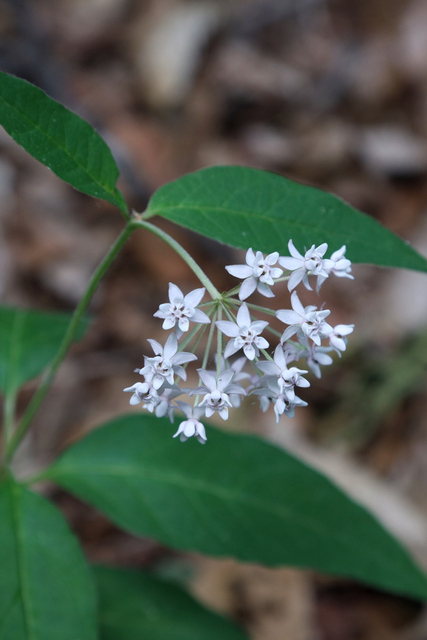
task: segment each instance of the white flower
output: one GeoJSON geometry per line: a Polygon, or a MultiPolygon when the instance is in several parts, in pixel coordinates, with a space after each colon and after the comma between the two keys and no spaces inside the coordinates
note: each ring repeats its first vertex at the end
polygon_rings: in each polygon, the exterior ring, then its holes
{"type": "Polygon", "coordinates": [[[204,425],[198,420],[204,412],[203,408],[197,407],[193,408],[186,402],[176,401],[180,408],[186,416],[188,420],[181,422],[177,431],[173,437],[180,436],[180,441],[184,442],[189,438],[194,436],[201,444],[205,444],[207,439],[204,425]]]}
{"type": "Polygon", "coordinates": [[[250,361],[259,356],[259,349],[263,349],[268,348],[269,344],[265,338],[258,336],[268,324],[268,322],[262,321],[251,322],[250,314],[246,303],[243,303],[240,308],[237,314],[236,322],[226,321],[219,320],[215,323],[219,330],[229,337],[235,338],[230,340],[224,352],[224,358],[228,358],[242,348],[245,355],[250,361]]]}
{"type": "Polygon", "coordinates": [[[296,249],[292,241],[289,239],[288,248],[292,257],[279,257],[279,264],[285,269],[293,272],[288,281],[288,288],[290,292],[302,281],[304,285],[308,290],[312,290],[307,277],[312,274],[318,277],[318,284],[317,289],[319,289],[319,279],[322,278],[322,282],[328,277],[329,271],[333,268],[334,264],[331,260],[326,259],[323,257],[328,247],[327,243],[323,243],[317,247],[313,244],[311,248],[303,255],[296,249]]]}
{"type": "Polygon", "coordinates": [[[189,328],[189,321],[206,324],[211,322],[209,318],[202,310],[196,308],[201,301],[205,293],[205,288],[201,288],[193,290],[184,297],[182,292],[174,283],[169,283],[169,291],[168,293],[170,302],[161,304],[158,311],[153,316],[165,319],[162,326],[166,330],[173,328],[177,321],[180,332],[186,332],[189,328]]]}
{"type": "Polygon", "coordinates": [[[142,402],[155,402],[158,397],[158,393],[151,383],[147,382],[142,383],[138,382],[130,387],[124,389],[123,391],[132,393],[129,403],[132,405],[136,405],[142,402]]]}
{"type": "Polygon", "coordinates": [[[354,328],[354,324],[350,325],[338,324],[340,325],[335,326],[332,333],[329,334],[329,341],[331,346],[336,350],[339,355],[341,355],[340,352],[346,350],[347,339],[346,336],[353,332],[354,328]]]}
{"type": "Polygon", "coordinates": [[[300,336],[307,335],[315,344],[320,345],[323,338],[328,336],[333,330],[332,326],[325,322],[325,318],[330,314],[329,310],[318,311],[316,306],[310,305],[304,308],[298,297],[297,293],[293,291],[291,298],[292,310],[278,310],[275,315],[280,321],[290,325],[283,334],[281,341],[283,342],[296,333],[300,336]]]}
{"type": "Polygon", "coordinates": [[[288,341],[282,343],[282,347],[286,361],[287,363],[294,362],[298,361],[302,356],[303,348],[301,345],[301,341],[297,342],[290,340],[286,340],[288,341]]]}
{"type": "Polygon", "coordinates": [[[327,366],[332,364],[333,360],[331,356],[327,354],[328,347],[317,347],[313,344],[310,355],[308,355],[306,359],[307,365],[312,371],[317,378],[321,379],[321,366],[327,366]]]}
{"type": "Polygon", "coordinates": [[[275,350],[274,361],[264,361],[258,362],[256,366],[268,376],[274,376],[277,380],[278,386],[281,393],[285,394],[289,401],[293,402],[295,397],[294,386],[305,387],[309,387],[310,383],[301,375],[309,372],[295,367],[287,368],[287,362],[282,345],[278,345],[275,350]]]}
{"type": "Polygon", "coordinates": [[[346,247],[344,244],[340,249],[336,251],[332,254],[330,259],[334,264],[331,269],[331,272],[338,277],[346,277],[354,280],[354,276],[351,273],[351,261],[345,257],[346,247]]]}
{"type": "Polygon", "coordinates": [[[328,354],[332,351],[331,347],[318,346],[309,342],[307,338],[301,339],[301,344],[306,348],[299,352],[299,358],[306,358],[306,363],[317,378],[321,379],[321,366],[330,366],[333,362],[333,358],[328,354]]]}
{"type": "MultiPolygon", "coordinates": [[[[328,275],[332,273],[338,277],[344,277],[354,279],[353,275],[351,275],[351,261],[344,257],[346,251],[346,247],[344,244],[341,248],[333,253],[329,261],[331,264],[324,268],[328,275]]],[[[326,278],[323,276],[319,276],[317,283],[317,291],[326,278]]]]}
{"type": "Polygon", "coordinates": [[[236,277],[244,279],[239,291],[239,296],[240,300],[246,299],[257,289],[260,293],[266,297],[275,297],[269,285],[273,285],[275,279],[279,278],[283,273],[282,269],[272,267],[276,263],[279,257],[279,252],[274,252],[264,257],[262,253],[257,250],[256,255],[251,247],[246,254],[246,265],[232,265],[224,267],[230,274],[236,277]]]}
{"type": "Polygon", "coordinates": [[[211,417],[215,411],[218,411],[223,420],[228,420],[228,410],[232,405],[228,394],[239,394],[246,395],[245,391],[241,385],[231,383],[235,373],[232,369],[228,369],[221,373],[216,377],[203,369],[198,369],[199,376],[205,385],[191,391],[189,395],[195,395],[201,393],[206,394],[198,406],[204,407],[206,417],[211,417]]]}
{"type": "Polygon", "coordinates": [[[172,423],[173,421],[176,407],[173,403],[172,400],[186,391],[181,389],[177,385],[169,386],[165,386],[160,391],[162,392],[157,396],[144,401],[143,408],[147,409],[150,413],[155,412],[156,417],[163,417],[167,415],[172,423]]]}
{"type": "MultiPolygon", "coordinates": [[[[248,360],[244,355],[230,364],[230,367],[235,373],[233,380],[236,383],[242,380],[251,380],[251,374],[242,370],[248,361],[248,360]]],[[[230,393],[229,398],[234,408],[240,407],[241,403],[241,399],[239,394],[230,393]]],[[[223,372],[227,368],[225,359],[221,356],[221,360],[220,371],[223,372]]],[[[217,362],[217,358],[215,355],[215,362],[217,362]]],[[[258,380],[258,376],[255,375],[256,380],[258,380]]]]}
{"type": "Polygon", "coordinates": [[[285,392],[281,392],[278,384],[277,379],[268,377],[265,380],[265,386],[255,389],[250,393],[260,395],[260,404],[261,408],[264,412],[269,408],[270,403],[274,403],[274,410],[276,417],[276,422],[278,423],[282,415],[284,414],[291,418],[295,413],[295,408],[299,406],[303,407],[308,406],[308,403],[295,396],[291,402],[285,392]]]}
{"type": "Polygon", "coordinates": [[[177,352],[178,348],[177,336],[173,332],[168,338],[164,347],[156,341],[149,339],[151,345],[156,357],[144,357],[144,367],[138,372],[145,377],[146,382],[150,382],[155,389],[159,389],[165,381],[172,385],[174,381],[174,374],[178,375],[181,379],[186,380],[186,373],[183,367],[179,365],[198,359],[196,355],[186,352],[177,352]]]}

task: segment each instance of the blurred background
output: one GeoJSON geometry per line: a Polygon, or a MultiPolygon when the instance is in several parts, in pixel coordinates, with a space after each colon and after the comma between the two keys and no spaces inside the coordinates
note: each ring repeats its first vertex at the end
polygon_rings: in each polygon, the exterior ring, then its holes
{"type": "MultiPolygon", "coordinates": [[[[0,0],[0,69],[29,80],[93,124],[109,144],[121,169],[120,187],[135,210],[142,211],[154,189],[184,173],[215,164],[241,164],[269,170],[330,190],[386,225],[427,256],[427,4],[426,0],[7,0],[0,0]]],[[[259,434],[304,457],[369,507],[411,550],[427,569],[427,276],[356,265],[354,282],[331,279],[320,292],[336,323],[357,323],[347,353],[302,395],[310,406],[276,426],[273,413],[262,414],[246,404],[225,428],[259,434]]],[[[141,540],[120,532],[100,515],[57,489],[46,487],[84,543],[87,554],[94,561],[150,568],[177,580],[189,580],[193,592],[208,605],[239,620],[255,640],[426,640],[427,618],[421,603],[381,593],[355,583],[288,569],[276,570],[173,553],[153,541],[141,540]]],[[[186,292],[198,285],[186,265],[156,238],[140,232],[130,239],[97,293],[91,309],[95,319],[83,343],[74,346],[37,418],[36,428],[21,450],[18,463],[22,472],[36,471],[67,445],[99,423],[130,410],[123,388],[134,382],[133,368],[142,366],[147,337],[161,338],[160,322],[151,316],[167,298],[167,284],[171,279],[186,292]]],[[[71,311],[85,289],[89,276],[123,226],[121,215],[108,203],[93,200],[68,187],[24,152],[0,130],[0,290],[2,304],[71,311]]],[[[161,221],[199,262],[220,290],[233,285],[223,267],[244,255],[161,221]]],[[[24,408],[36,386],[31,382],[21,394],[19,408],[24,408]]]]}

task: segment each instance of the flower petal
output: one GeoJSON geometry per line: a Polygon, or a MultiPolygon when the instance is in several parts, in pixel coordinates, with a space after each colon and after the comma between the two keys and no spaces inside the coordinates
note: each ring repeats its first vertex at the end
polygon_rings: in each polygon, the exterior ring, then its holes
{"type": "Polygon", "coordinates": [[[179,319],[179,321],[178,325],[181,332],[187,332],[189,328],[189,320],[188,318],[184,316],[179,319]]]}
{"type": "Polygon", "coordinates": [[[163,352],[163,356],[165,360],[170,360],[176,353],[178,348],[178,344],[176,336],[173,332],[172,334],[170,334],[164,346],[163,352]]]}
{"type": "Polygon", "coordinates": [[[238,351],[242,348],[238,345],[236,345],[236,341],[234,340],[230,340],[227,345],[224,351],[224,358],[227,359],[238,351]]]}
{"type": "Polygon", "coordinates": [[[345,351],[346,349],[346,342],[341,338],[335,335],[332,335],[328,337],[331,345],[340,351],[345,351]]]}
{"type": "MultiPolygon", "coordinates": [[[[238,384],[230,383],[227,388],[227,393],[230,394],[237,394],[246,395],[246,392],[244,388],[238,384]]],[[[246,358],[245,359],[247,362],[246,358]]]]}
{"type": "MultiPolygon", "coordinates": [[[[254,264],[256,260],[256,256],[252,248],[250,248],[247,250],[246,257],[246,263],[250,266],[252,267],[254,264]]],[[[261,252],[257,252],[257,254],[259,253],[261,252]]]]}
{"type": "Polygon", "coordinates": [[[218,376],[218,389],[223,392],[225,388],[226,388],[233,378],[235,373],[232,369],[228,369],[224,371],[218,376]]]}
{"type": "Polygon", "coordinates": [[[306,275],[307,273],[304,267],[298,269],[291,274],[288,281],[288,290],[291,291],[301,282],[306,275]]]}
{"type": "Polygon", "coordinates": [[[271,277],[274,279],[280,278],[283,273],[283,270],[279,268],[272,268],[270,272],[271,277]]]}
{"type": "Polygon", "coordinates": [[[345,336],[353,332],[355,324],[350,325],[338,324],[334,329],[334,333],[338,335],[345,336]]]}
{"type": "Polygon", "coordinates": [[[305,315],[305,311],[304,307],[300,301],[297,293],[293,292],[291,296],[291,304],[294,311],[302,317],[306,316],[305,315]]]}
{"type": "Polygon", "coordinates": [[[229,273],[235,277],[244,279],[250,277],[252,274],[252,269],[250,266],[246,265],[230,265],[225,267],[225,268],[228,272],[229,273]]]}
{"type": "MultiPolygon", "coordinates": [[[[174,438],[181,434],[184,428],[184,426],[185,422],[181,422],[179,426],[177,431],[176,432],[173,436],[173,438],[174,438]]],[[[183,441],[182,438],[181,441],[183,441]]]]}
{"type": "Polygon", "coordinates": [[[293,325],[289,327],[283,332],[281,339],[282,344],[283,343],[291,337],[298,331],[299,327],[293,325]]]}
{"type": "Polygon", "coordinates": [[[206,433],[204,425],[200,422],[197,422],[197,432],[196,436],[199,443],[204,444],[207,440],[206,433]]]}
{"type": "Polygon", "coordinates": [[[320,364],[324,366],[325,366],[329,365],[333,363],[333,360],[331,356],[327,354],[323,353],[316,352],[315,357],[316,361],[320,364]]]}
{"type": "Polygon", "coordinates": [[[243,347],[243,351],[247,358],[252,361],[255,357],[256,356],[256,352],[254,347],[253,344],[247,344],[243,347]]]}
{"type": "Polygon", "coordinates": [[[284,354],[282,345],[280,343],[276,348],[274,354],[274,361],[281,371],[287,368],[287,362],[284,354]]]}
{"type": "Polygon", "coordinates": [[[279,260],[279,264],[286,270],[293,271],[302,267],[303,265],[303,260],[301,259],[289,257],[280,257],[279,260]]]}
{"type": "Polygon", "coordinates": [[[189,404],[189,403],[183,401],[177,400],[176,402],[178,405],[180,409],[189,420],[192,416],[192,408],[189,404]]]}
{"type": "Polygon", "coordinates": [[[209,390],[211,392],[213,392],[217,388],[215,376],[209,373],[204,369],[197,369],[199,376],[204,384],[209,390]]]}
{"type": "Polygon", "coordinates": [[[288,249],[292,257],[293,257],[300,260],[304,260],[304,258],[302,254],[296,249],[293,243],[292,239],[290,239],[288,243],[288,249]]]}
{"type": "Polygon", "coordinates": [[[160,305],[159,310],[154,313],[153,316],[156,317],[163,318],[163,319],[170,314],[171,305],[167,303],[165,303],[160,305]]]}
{"type": "Polygon", "coordinates": [[[273,293],[268,285],[262,282],[258,282],[257,290],[260,293],[264,296],[270,298],[275,297],[275,294],[273,293]]]}
{"type": "Polygon", "coordinates": [[[198,306],[202,299],[205,293],[205,288],[203,287],[194,290],[190,292],[185,296],[184,301],[186,307],[194,308],[198,306]]]}
{"type": "Polygon", "coordinates": [[[197,360],[197,356],[194,354],[187,352],[178,352],[177,354],[173,356],[172,361],[173,365],[179,365],[192,361],[197,360]]]}
{"type": "Polygon", "coordinates": [[[253,321],[250,326],[251,330],[257,334],[260,334],[266,327],[269,323],[265,321],[253,321]]]}
{"type": "Polygon", "coordinates": [[[276,311],[276,317],[283,323],[291,325],[298,324],[301,322],[301,316],[297,313],[295,311],[283,309],[276,311]]]}
{"type": "Polygon", "coordinates": [[[251,319],[248,307],[246,303],[243,303],[240,307],[237,314],[237,323],[241,329],[243,327],[247,327],[249,328],[251,324],[251,319]]]}
{"type": "Polygon", "coordinates": [[[279,375],[280,371],[279,367],[273,362],[269,361],[260,361],[256,363],[256,367],[258,368],[266,374],[269,375],[279,375]]]}
{"type": "Polygon", "coordinates": [[[190,316],[191,321],[202,324],[207,324],[211,322],[209,317],[203,311],[199,309],[195,309],[195,310],[191,317],[190,316]]]}
{"type": "Polygon", "coordinates": [[[161,355],[163,352],[163,348],[161,344],[155,340],[153,339],[148,339],[147,341],[149,342],[152,348],[155,355],[161,355]]]}
{"type": "Polygon", "coordinates": [[[183,300],[183,294],[179,287],[176,285],[170,282],[169,285],[169,289],[168,293],[170,302],[171,304],[184,301],[183,300]]]}
{"type": "Polygon", "coordinates": [[[323,243],[317,247],[316,251],[322,258],[326,251],[327,251],[328,245],[327,243],[323,243]]]}
{"type": "Polygon", "coordinates": [[[164,323],[163,321],[162,328],[165,330],[169,330],[175,326],[176,322],[176,318],[172,316],[168,316],[170,317],[165,318],[164,323]]]}
{"type": "Polygon", "coordinates": [[[336,262],[343,258],[346,252],[346,245],[343,245],[343,246],[332,254],[330,259],[336,262]]]}
{"type": "Polygon", "coordinates": [[[219,330],[226,335],[226,336],[236,338],[239,334],[239,328],[236,323],[229,321],[224,321],[220,320],[222,321],[216,321],[216,325],[219,330]]]}
{"type": "MultiPolygon", "coordinates": [[[[185,370],[182,366],[178,365],[174,365],[173,368],[174,373],[178,376],[183,380],[186,381],[187,379],[187,375],[185,370]]],[[[173,376],[171,373],[171,375],[167,377],[168,382],[173,385],[173,376]]]]}
{"type": "Polygon", "coordinates": [[[223,420],[227,420],[228,418],[229,413],[228,408],[227,406],[224,406],[219,409],[219,414],[223,420]]]}
{"type": "Polygon", "coordinates": [[[242,282],[239,292],[239,299],[244,300],[250,296],[254,292],[257,287],[257,280],[254,276],[250,276],[242,282]]]}
{"type": "Polygon", "coordinates": [[[263,337],[259,337],[253,342],[255,342],[255,346],[259,348],[260,349],[267,349],[269,346],[269,344],[267,340],[263,337]]]}
{"type": "Polygon", "coordinates": [[[277,261],[279,257],[279,252],[277,251],[266,256],[265,261],[265,263],[271,266],[275,264],[277,261]]]}

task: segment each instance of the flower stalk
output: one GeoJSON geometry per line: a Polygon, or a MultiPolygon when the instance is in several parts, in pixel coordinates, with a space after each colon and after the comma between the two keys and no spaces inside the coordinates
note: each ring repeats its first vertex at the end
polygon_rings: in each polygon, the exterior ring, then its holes
{"type": "Polygon", "coordinates": [[[56,355],[50,366],[45,373],[39,386],[16,429],[6,444],[4,452],[4,463],[9,464],[16,450],[29,429],[32,422],[49,389],[53,379],[75,336],[78,328],[94,294],[101,280],[128,239],[134,229],[132,223],[128,223],[104,257],[92,276],[87,289],[76,308],[64,337],[56,355]]]}

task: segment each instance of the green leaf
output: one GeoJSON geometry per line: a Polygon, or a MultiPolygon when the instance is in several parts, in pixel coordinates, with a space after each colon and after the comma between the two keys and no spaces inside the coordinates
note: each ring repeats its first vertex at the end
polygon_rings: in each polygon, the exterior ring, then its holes
{"type": "MultiPolygon", "coordinates": [[[[40,373],[54,357],[61,343],[70,321],[71,315],[60,313],[52,313],[4,307],[0,307],[0,390],[7,394],[15,392],[20,386],[40,373]]],[[[82,337],[88,323],[87,320],[80,325],[76,338],[78,339],[82,337]]]]}
{"type": "Polygon", "coordinates": [[[122,194],[115,186],[119,171],[109,148],[96,131],[84,120],[45,94],[42,90],[22,79],[0,72],[0,123],[13,139],[34,157],[48,167],[60,178],[86,194],[105,200],[115,205],[127,216],[127,207],[122,194]]]}
{"type": "Polygon", "coordinates": [[[99,604],[100,640],[170,640],[244,640],[247,636],[230,622],[204,608],[181,589],[146,573],[100,567],[94,570],[99,592],[99,604]]]}
{"type": "Polygon", "coordinates": [[[282,450],[255,437],[228,434],[210,427],[206,447],[190,440],[183,445],[173,440],[170,422],[149,416],[130,415],[118,419],[92,433],[71,448],[47,471],[46,476],[92,504],[121,526],[135,533],[154,538],[172,547],[219,556],[233,556],[241,560],[275,566],[288,565],[313,568],[333,574],[349,576],[385,589],[427,599],[427,580],[398,542],[363,508],[356,504],[325,477],[282,450]]]}
{"type": "Polygon", "coordinates": [[[49,502],[9,479],[0,486],[0,640],[96,640],[96,612],[94,591],[91,577],[78,544],[60,513],[49,502]]]}
{"type": "Polygon", "coordinates": [[[356,210],[337,197],[321,190],[298,183],[273,173],[245,167],[225,166],[208,168],[182,177],[160,188],[153,196],[148,206],[146,218],[159,215],[206,236],[237,248],[258,250],[268,253],[278,250],[281,255],[288,255],[287,245],[290,238],[299,250],[312,245],[327,242],[332,252],[346,244],[348,258],[357,263],[365,263],[427,271],[427,261],[406,243],[372,218],[356,210]]]}

